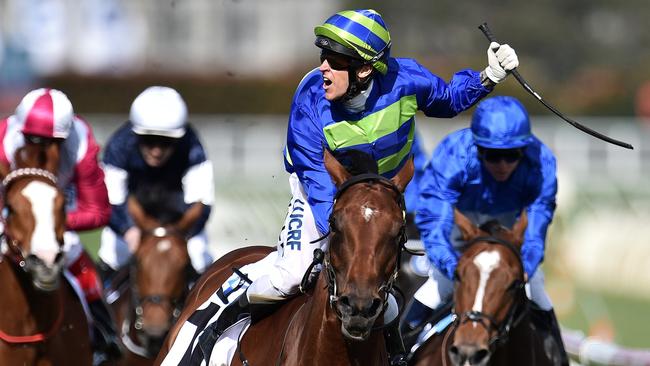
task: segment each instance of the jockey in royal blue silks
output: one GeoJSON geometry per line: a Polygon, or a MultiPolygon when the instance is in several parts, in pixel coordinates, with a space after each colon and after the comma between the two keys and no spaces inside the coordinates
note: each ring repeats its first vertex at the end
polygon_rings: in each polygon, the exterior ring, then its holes
{"type": "Polygon", "coordinates": [[[406,332],[416,328],[437,309],[452,299],[454,286],[453,279],[460,253],[457,248],[463,244],[457,227],[454,223],[453,209],[457,209],[477,225],[495,218],[508,227],[512,226],[523,209],[527,211],[528,223],[521,251],[522,262],[528,279],[527,292],[540,314],[546,321],[563,351],[563,346],[551,301],[544,288],[544,274],[539,266],[543,259],[547,229],[552,220],[556,204],[557,181],[556,176],[556,160],[551,150],[531,133],[528,113],[520,102],[511,97],[500,96],[486,99],[477,106],[470,127],[452,133],[442,140],[435,150],[420,183],[420,196],[416,211],[416,222],[421,232],[427,255],[432,265],[429,279],[417,292],[404,321],[402,331],[406,332]]]}
{"type": "Polygon", "coordinates": [[[127,211],[127,196],[143,190],[151,190],[159,186],[166,197],[160,197],[181,213],[196,205],[202,205],[202,214],[188,234],[187,250],[194,270],[200,274],[213,261],[205,231],[205,225],[209,217],[214,198],[213,167],[193,127],[187,123],[187,107],[181,96],[173,88],[154,86],[146,89],[133,101],[130,111],[130,118],[108,139],[103,158],[106,184],[112,209],[109,225],[103,229],[99,253],[100,265],[106,278],[126,264],[139,243],[141,233],[127,211]]]}
{"type": "MultiPolygon", "coordinates": [[[[251,265],[241,268],[253,281],[245,294],[245,301],[234,301],[224,311],[220,319],[215,324],[214,331],[218,336],[229,324],[228,318],[236,319],[238,313],[247,311],[249,303],[276,302],[296,293],[304,274],[312,262],[314,250],[320,248],[327,249],[327,240],[316,240],[329,232],[329,219],[336,189],[324,165],[323,159],[324,149],[330,150],[338,157],[351,150],[360,151],[370,156],[377,164],[379,174],[389,178],[398,172],[410,157],[415,131],[415,114],[419,110],[428,116],[449,118],[464,111],[490,92],[495,84],[506,78],[506,71],[519,65],[514,50],[505,44],[498,49],[493,44],[488,51],[489,66],[481,72],[467,69],[457,72],[448,83],[412,59],[389,57],[391,41],[385,22],[375,10],[351,10],[337,13],[315,28],[316,45],[321,50],[321,65],[307,74],[300,83],[292,100],[284,159],[292,194],[289,210],[278,244],[278,249],[262,261],[264,265],[251,265]]],[[[391,338],[402,344],[399,336],[391,338]]]]}

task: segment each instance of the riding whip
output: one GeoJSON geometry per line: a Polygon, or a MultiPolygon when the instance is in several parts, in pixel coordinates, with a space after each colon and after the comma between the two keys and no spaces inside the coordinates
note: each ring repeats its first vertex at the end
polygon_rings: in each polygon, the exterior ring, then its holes
{"type": "MultiPolygon", "coordinates": [[[[543,99],[526,81],[519,73],[516,69],[509,71],[528,93],[532,95],[549,110],[576,128],[584,132],[609,143],[629,149],[633,149],[633,146],[625,142],[620,141],[607,136],[589,128],[566,116],[559,111],[543,99]]],[[[490,42],[498,42],[488,27],[487,23],[483,23],[478,27],[490,42]]]]}

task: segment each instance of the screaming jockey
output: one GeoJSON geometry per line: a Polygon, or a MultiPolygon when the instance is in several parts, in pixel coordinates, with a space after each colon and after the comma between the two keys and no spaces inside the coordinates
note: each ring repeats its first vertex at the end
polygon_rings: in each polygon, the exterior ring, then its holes
{"type": "MultiPolygon", "coordinates": [[[[285,221],[277,246],[277,251],[270,254],[276,257],[267,267],[256,269],[261,273],[248,273],[253,281],[240,300],[231,302],[211,329],[218,337],[241,313],[248,312],[250,304],[273,304],[297,293],[304,274],[312,262],[314,250],[318,248],[326,250],[328,246],[329,219],[336,189],[323,164],[324,148],[338,156],[353,149],[369,155],[377,164],[379,174],[392,178],[410,158],[415,132],[415,114],[419,110],[429,117],[450,118],[469,108],[490,92],[495,84],[503,80],[518,63],[514,50],[506,45],[501,46],[495,54],[494,47],[489,49],[489,66],[481,72],[468,69],[457,72],[448,83],[412,59],[390,57],[391,37],[381,14],[369,9],[342,11],[333,15],[314,29],[316,45],[320,52],[320,65],[304,76],[293,97],[289,118],[284,160],[292,196],[285,221]]],[[[395,319],[385,319],[385,324],[390,324],[385,333],[392,364],[404,364],[404,350],[395,319]]]]}

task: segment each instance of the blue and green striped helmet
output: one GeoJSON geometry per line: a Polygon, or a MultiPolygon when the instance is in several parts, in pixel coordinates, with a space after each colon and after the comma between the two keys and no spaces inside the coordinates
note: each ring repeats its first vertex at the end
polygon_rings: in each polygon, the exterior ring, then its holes
{"type": "Polygon", "coordinates": [[[365,63],[372,64],[374,68],[383,74],[387,71],[386,60],[389,56],[391,44],[390,35],[385,23],[380,14],[371,8],[363,10],[348,10],[337,13],[325,21],[323,25],[315,27],[314,32],[317,38],[315,43],[318,47],[327,49],[361,59],[365,63]]]}

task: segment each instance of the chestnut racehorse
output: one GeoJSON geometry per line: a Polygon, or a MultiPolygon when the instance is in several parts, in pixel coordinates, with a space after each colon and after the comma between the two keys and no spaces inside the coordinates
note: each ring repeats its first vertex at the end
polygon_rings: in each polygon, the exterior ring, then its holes
{"type": "Polygon", "coordinates": [[[535,366],[556,364],[545,353],[542,337],[531,327],[529,311],[529,302],[524,289],[526,279],[520,255],[520,251],[527,223],[525,210],[510,231],[494,220],[477,227],[456,209],[455,220],[466,243],[458,263],[456,273],[454,297],[454,307],[455,321],[441,334],[433,336],[417,350],[412,359],[410,365],[441,365],[445,366],[486,365],[512,366],[519,365],[535,366]]]}
{"type": "MultiPolygon", "coordinates": [[[[325,165],[338,189],[330,220],[329,250],[325,256],[323,267],[313,291],[304,296],[296,296],[271,315],[251,325],[239,345],[240,356],[233,359],[232,365],[242,365],[242,359],[251,365],[388,365],[388,358],[382,332],[375,329],[381,327],[383,310],[398,270],[399,254],[404,241],[404,217],[403,192],[413,173],[413,165],[411,160],[390,180],[377,175],[361,175],[352,177],[332,155],[325,152],[325,165]]],[[[272,249],[246,248],[234,251],[217,261],[201,279],[188,298],[188,304],[175,327],[171,331],[157,360],[161,363],[174,341],[183,323],[231,274],[231,268],[261,258],[272,249]]]]}
{"type": "Polygon", "coordinates": [[[127,204],[129,214],[142,232],[140,243],[129,264],[115,276],[117,280],[129,277],[121,282],[122,288],[115,289],[112,285],[109,291],[109,299],[117,295],[115,291],[123,293],[116,301],[111,301],[115,313],[121,340],[125,350],[125,354],[121,364],[126,365],[152,365],[167,333],[180,314],[187,294],[190,277],[191,266],[187,248],[187,234],[202,214],[202,206],[196,204],[183,213],[165,202],[166,195],[161,187],[149,187],[146,191],[142,190],[129,197],[127,204]]]}
{"type": "Polygon", "coordinates": [[[29,144],[17,150],[15,157],[15,169],[3,176],[4,198],[4,232],[1,237],[0,278],[0,365],[92,365],[92,355],[88,323],[81,301],[69,283],[64,277],[65,257],[62,251],[65,227],[65,197],[56,184],[59,159],[58,147],[54,143],[44,146],[29,144]]]}

